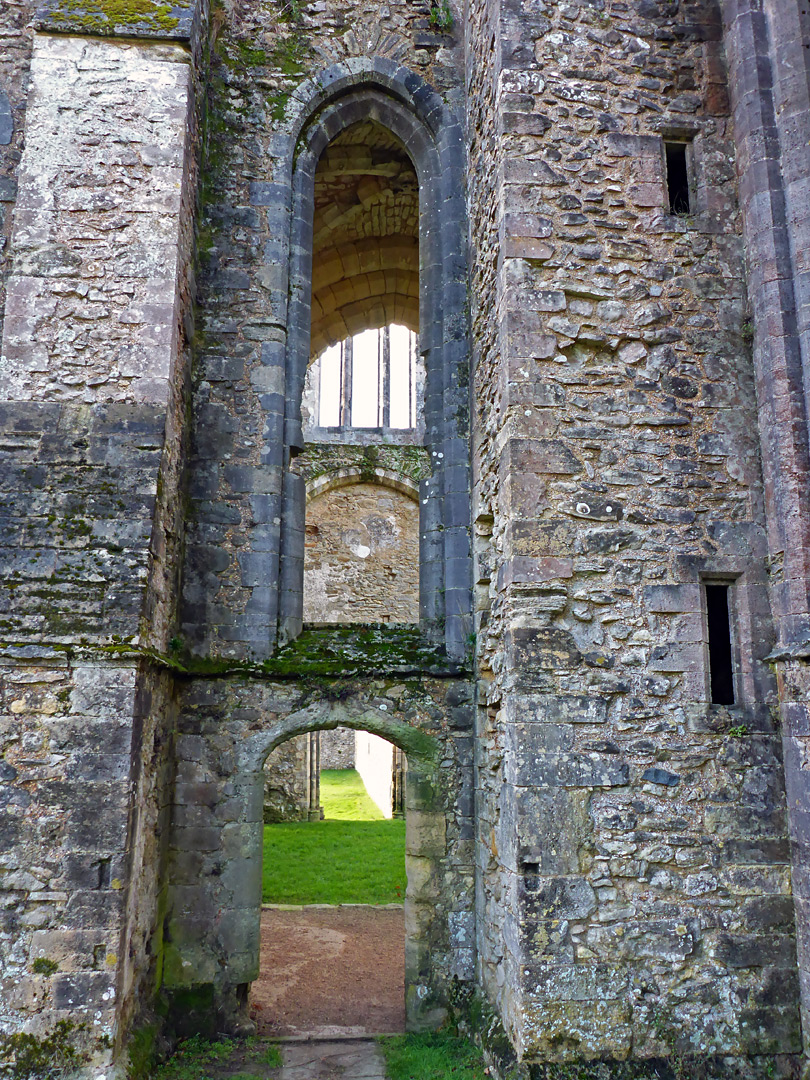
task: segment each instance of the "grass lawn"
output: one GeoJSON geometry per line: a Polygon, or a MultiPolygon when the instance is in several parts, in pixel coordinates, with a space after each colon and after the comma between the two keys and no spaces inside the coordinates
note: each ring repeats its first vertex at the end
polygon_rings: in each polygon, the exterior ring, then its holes
{"type": "Polygon", "coordinates": [[[353,770],[323,770],[321,774],[321,799],[326,819],[319,822],[280,823],[264,826],[263,902],[291,904],[321,903],[326,904],[353,903],[385,904],[403,902],[406,884],[404,858],[405,820],[386,820],[368,797],[359,775],[353,770]]]}
{"type": "Polygon", "coordinates": [[[357,771],[353,769],[322,770],[320,776],[320,784],[321,802],[326,820],[379,821],[386,820],[380,810],[367,794],[364,784],[357,771]]]}
{"type": "Polygon", "coordinates": [[[481,1052],[467,1040],[444,1032],[422,1034],[411,1034],[380,1039],[380,1043],[390,1080],[465,1080],[486,1080],[487,1075],[481,1052]]]}

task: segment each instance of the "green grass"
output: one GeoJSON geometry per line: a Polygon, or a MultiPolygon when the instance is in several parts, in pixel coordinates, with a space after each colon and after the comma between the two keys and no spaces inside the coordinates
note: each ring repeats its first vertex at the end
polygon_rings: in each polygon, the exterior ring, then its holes
{"type": "Polygon", "coordinates": [[[321,774],[321,799],[326,819],[319,822],[284,823],[269,825],[264,828],[263,902],[288,904],[399,903],[404,899],[406,879],[404,861],[405,821],[385,819],[367,795],[358,774],[353,770],[324,770],[321,774]]]}
{"type": "Polygon", "coordinates": [[[379,1041],[385,1058],[389,1080],[486,1080],[485,1067],[481,1051],[467,1040],[447,1033],[413,1034],[384,1038],[379,1041]]]}
{"type": "Polygon", "coordinates": [[[385,820],[383,814],[368,795],[362,780],[355,769],[344,769],[342,770],[322,770],[320,776],[320,784],[321,802],[326,820],[374,821],[385,820]]]}
{"type": "Polygon", "coordinates": [[[149,1080],[227,1080],[264,1080],[268,1069],[279,1068],[283,1063],[278,1045],[260,1039],[207,1041],[199,1037],[194,1037],[182,1043],[170,1060],[155,1070],[149,1080]]]}

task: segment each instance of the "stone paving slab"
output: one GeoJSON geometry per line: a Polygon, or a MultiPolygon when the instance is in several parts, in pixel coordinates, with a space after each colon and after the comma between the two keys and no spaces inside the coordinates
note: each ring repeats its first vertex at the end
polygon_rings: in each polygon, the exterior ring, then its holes
{"type": "Polygon", "coordinates": [[[283,1067],[277,1075],[279,1080],[385,1080],[386,1075],[383,1057],[378,1045],[373,1040],[351,1040],[331,1041],[309,1040],[304,1042],[292,1042],[282,1044],[283,1067]]]}

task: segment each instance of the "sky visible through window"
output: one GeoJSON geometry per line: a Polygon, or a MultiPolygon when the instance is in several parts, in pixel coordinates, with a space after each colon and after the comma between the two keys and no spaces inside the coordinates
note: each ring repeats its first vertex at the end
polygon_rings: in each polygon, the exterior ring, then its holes
{"type": "MultiPolygon", "coordinates": [[[[373,428],[383,426],[381,330],[371,329],[355,335],[352,340],[352,374],[350,392],[350,427],[373,428]]],[[[389,378],[390,428],[407,429],[414,426],[416,409],[416,336],[404,326],[393,324],[389,327],[390,345],[389,378]]],[[[340,407],[345,345],[341,343],[327,348],[320,357],[319,425],[323,427],[340,426],[340,407]]]]}

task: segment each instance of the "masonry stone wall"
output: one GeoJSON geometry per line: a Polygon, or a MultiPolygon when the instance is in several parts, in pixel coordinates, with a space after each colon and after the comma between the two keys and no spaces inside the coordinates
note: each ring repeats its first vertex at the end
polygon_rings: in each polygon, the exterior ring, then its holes
{"type": "MultiPolygon", "coordinates": [[[[3,534],[2,660],[4,795],[10,844],[4,855],[3,1026],[46,1035],[58,1018],[87,1023],[87,1051],[97,1071],[119,1056],[123,1037],[159,979],[165,876],[163,855],[172,772],[172,687],[165,675],[140,661],[143,650],[166,650],[173,628],[179,570],[179,479],[183,458],[184,335],[193,287],[190,269],[195,171],[193,76],[187,53],[173,45],[112,42],[39,34],[34,39],[23,152],[18,169],[2,340],[3,534]]],[[[22,146],[22,116],[15,108],[15,148],[22,146]]]]}
{"type": "MultiPolygon", "coordinates": [[[[162,995],[177,1030],[243,1030],[248,987],[257,967],[264,759],[277,746],[293,757],[311,733],[341,723],[391,739],[408,754],[409,895],[406,907],[410,1023],[428,1027],[477,992],[486,1000],[493,1070],[543,1076],[550,1064],[672,1058],[744,1074],[796,1073],[808,1011],[807,660],[810,655],[807,387],[807,20],[793,0],[754,3],[474,0],[461,7],[407,2],[284,5],[253,0],[218,11],[209,29],[204,3],[113,25],[104,10],[7,0],[0,11],[0,560],[0,1031],[46,1033],[58,1019],[88,1020],[92,1076],[121,1076],[124,1042],[162,995]],[[419,627],[334,626],[300,632],[306,506],[374,484],[419,503],[419,627]],[[417,322],[426,371],[424,447],[377,436],[353,447],[301,428],[301,392],[310,355],[312,310],[357,329],[390,306],[417,322]],[[388,255],[364,241],[318,269],[318,310],[310,303],[315,175],[323,149],[333,173],[354,154],[407,189],[409,232],[388,255]],[[711,703],[705,583],[729,585],[735,705],[711,703]],[[691,212],[670,214],[664,144],[687,143],[691,212]]],[[[374,184],[367,218],[383,222],[395,188],[374,184]]]]}
{"type": "Polygon", "coordinates": [[[355,767],[355,732],[351,729],[337,728],[331,731],[325,731],[321,733],[320,748],[320,761],[322,769],[350,769],[355,767]]]}
{"type": "Polygon", "coordinates": [[[9,246],[12,224],[12,212],[17,190],[16,176],[23,145],[24,114],[27,94],[33,34],[30,22],[34,6],[29,0],[10,0],[0,13],[0,111],[0,336],[4,316],[6,279],[9,268],[9,246]]]}
{"type": "Polygon", "coordinates": [[[310,501],[307,508],[307,536],[304,570],[304,617],[307,622],[419,622],[419,507],[416,501],[398,491],[381,486],[359,483],[327,492],[310,501]]]}
{"type": "Polygon", "coordinates": [[[309,821],[311,805],[310,790],[311,761],[310,754],[310,734],[290,739],[272,753],[265,763],[264,774],[263,820],[265,824],[287,821],[309,821]]]}
{"type": "MultiPolygon", "coordinates": [[[[480,625],[488,709],[482,712],[479,777],[491,817],[480,820],[482,889],[497,918],[482,927],[482,955],[504,965],[490,976],[514,1040],[528,1058],[662,1053],[671,1037],[683,1052],[763,1053],[799,1047],[780,747],[770,710],[776,687],[764,661],[774,637],[767,598],[763,501],[740,237],[717,13],[694,6],[680,13],[630,5],[607,16],[595,7],[504,6],[477,11],[476,30],[496,40],[500,130],[473,144],[497,184],[496,220],[472,216],[480,289],[495,291],[500,319],[495,342],[480,335],[476,382],[478,480],[474,513],[482,538],[478,576],[491,582],[480,625]],[[737,707],[728,711],[709,705],[702,578],[731,578],[740,669],[737,707]],[[693,214],[671,216],[665,187],[663,138],[691,137],[694,159],[693,214]],[[498,230],[498,264],[488,263],[488,227],[498,230]],[[742,1013],[723,1004],[741,995],[751,1003],[742,1013]]],[[[482,113],[493,92],[473,66],[471,80],[482,113]]]]}

